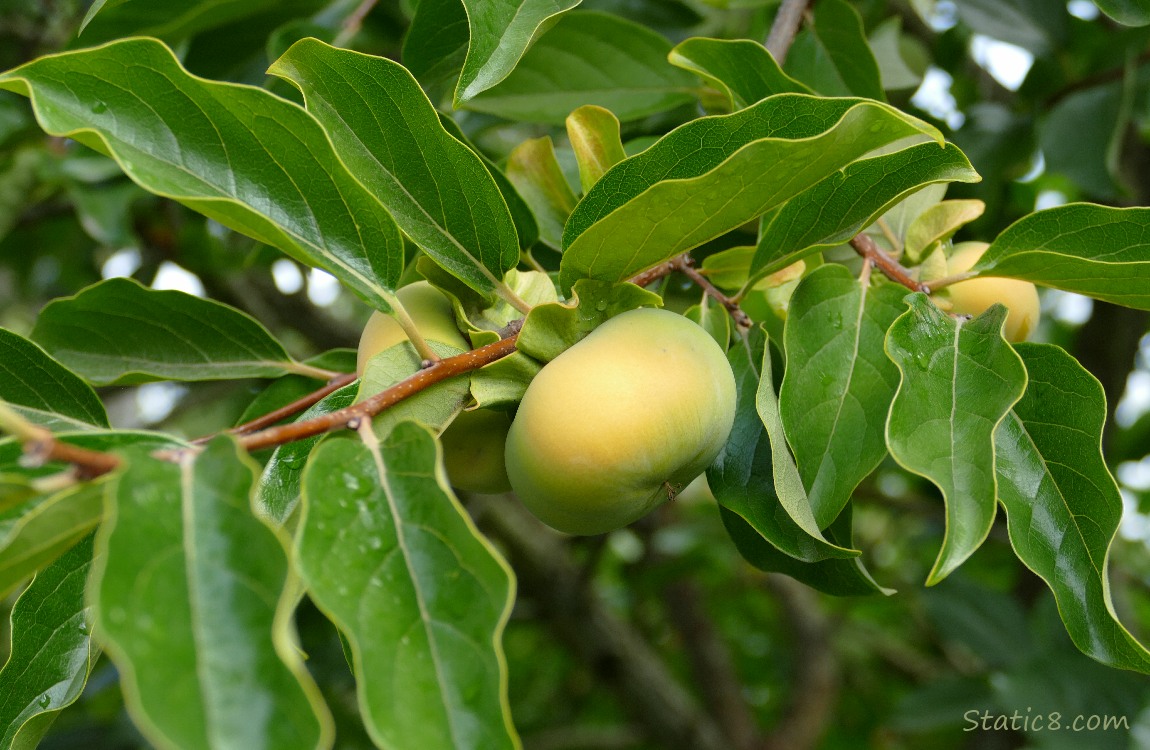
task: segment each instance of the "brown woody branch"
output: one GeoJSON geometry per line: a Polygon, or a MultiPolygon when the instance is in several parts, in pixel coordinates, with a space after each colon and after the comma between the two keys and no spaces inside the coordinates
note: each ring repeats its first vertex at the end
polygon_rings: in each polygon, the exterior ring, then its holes
{"type": "Polygon", "coordinates": [[[706,294],[721,304],[729,313],[737,325],[742,330],[748,330],[753,326],[753,322],[736,301],[726,295],[718,289],[694,267],[692,258],[685,254],[670,261],[674,270],[678,271],[686,276],[703,289],[706,294]]]}
{"type": "Polygon", "coordinates": [[[913,278],[908,270],[880,248],[870,236],[863,234],[859,234],[850,241],[850,245],[855,249],[858,254],[869,261],[889,278],[913,291],[930,294],[931,290],[929,286],[913,278]]]}
{"type": "Polygon", "coordinates": [[[770,29],[765,46],[777,63],[781,66],[785,60],[802,22],[803,16],[812,0],[783,0],[770,29]]]}

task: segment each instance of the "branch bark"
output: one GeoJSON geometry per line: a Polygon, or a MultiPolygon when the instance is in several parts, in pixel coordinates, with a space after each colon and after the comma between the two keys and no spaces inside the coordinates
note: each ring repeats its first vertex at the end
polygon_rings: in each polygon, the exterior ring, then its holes
{"type": "Polygon", "coordinates": [[[769,32],[765,46],[777,63],[782,66],[802,22],[803,16],[812,0],[783,0],[769,32]]]}

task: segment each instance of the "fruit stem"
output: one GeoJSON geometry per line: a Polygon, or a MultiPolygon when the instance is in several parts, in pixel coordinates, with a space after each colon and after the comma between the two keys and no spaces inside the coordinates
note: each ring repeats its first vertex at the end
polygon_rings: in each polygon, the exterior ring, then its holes
{"type": "Polygon", "coordinates": [[[508,286],[503,282],[499,282],[496,286],[495,291],[501,298],[517,310],[525,315],[529,314],[533,307],[520,297],[508,286]]]}
{"type": "Polygon", "coordinates": [[[435,362],[439,361],[440,357],[431,348],[418,329],[415,323],[396,295],[392,294],[387,300],[392,308],[392,314],[414,347],[421,360],[435,362]]]}
{"type": "Polygon", "coordinates": [[[977,273],[967,271],[961,273],[955,274],[930,281],[929,287],[932,291],[936,291],[951,285],[977,277],[977,273]]]}

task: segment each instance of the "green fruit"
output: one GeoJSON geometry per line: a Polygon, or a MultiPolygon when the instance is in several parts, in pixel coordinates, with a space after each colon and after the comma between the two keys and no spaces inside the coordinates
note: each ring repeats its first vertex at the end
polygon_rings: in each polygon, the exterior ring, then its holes
{"type": "Polygon", "coordinates": [[[735,417],[735,380],[723,351],[702,328],[680,315],[660,309],[638,309],[615,316],[544,367],[528,387],[507,437],[506,462],[510,483],[524,505],[549,526],[573,534],[597,534],[620,528],[648,513],[686,485],[710,465],[726,441],[735,417]]]}
{"type": "MultiPolygon", "coordinates": [[[[463,350],[471,348],[456,324],[451,303],[445,295],[425,281],[419,281],[398,289],[397,296],[424,338],[463,350]]],[[[357,360],[357,374],[363,375],[367,362],[375,355],[401,342],[407,341],[408,337],[399,324],[392,316],[375,311],[369,319],[361,336],[357,360]]]]}
{"type": "MultiPolygon", "coordinates": [[[[1011,342],[1025,341],[1038,325],[1040,314],[1040,303],[1035,284],[1026,281],[1013,279],[986,277],[955,283],[944,288],[950,303],[950,312],[977,316],[996,303],[1003,303],[1009,310],[1004,327],[1004,336],[1011,342]]],[[[990,245],[983,242],[967,242],[955,244],[947,264],[947,274],[952,275],[967,272],[979,259],[990,245]]]]}
{"type": "Polygon", "coordinates": [[[511,420],[507,412],[487,409],[477,409],[460,413],[441,436],[445,468],[452,486],[463,491],[492,494],[506,492],[512,489],[505,468],[505,443],[511,420]]]}

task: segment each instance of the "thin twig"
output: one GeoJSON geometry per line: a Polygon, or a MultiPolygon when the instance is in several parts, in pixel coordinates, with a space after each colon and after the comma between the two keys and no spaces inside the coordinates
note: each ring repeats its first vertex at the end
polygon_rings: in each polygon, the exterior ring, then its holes
{"type": "Polygon", "coordinates": [[[52,433],[47,429],[29,422],[7,403],[0,402],[0,428],[12,435],[22,443],[26,463],[33,466],[40,466],[53,461],[68,463],[76,467],[76,476],[80,479],[91,479],[114,470],[119,464],[119,459],[110,454],[83,448],[58,441],[52,433]]]}
{"type": "Polygon", "coordinates": [[[803,16],[812,0],[783,0],[771,27],[765,46],[777,63],[781,66],[784,62],[801,25],[803,16]]]}
{"type": "MultiPolygon", "coordinates": [[[[341,373],[332,379],[324,386],[288,404],[249,421],[236,426],[226,432],[233,434],[247,434],[263,429],[306,410],[327,396],[336,391],[355,381],[357,377],[355,373],[341,373]]],[[[192,440],[192,444],[200,445],[208,442],[215,436],[214,434],[192,440]]]]}
{"type": "Polygon", "coordinates": [[[916,280],[910,275],[909,271],[883,251],[868,235],[859,234],[850,241],[851,246],[864,258],[869,260],[889,278],[913,291],[929,294],[931,290],[929,286],[916,280]]]}
{"type": "Polygon", "coordinates": [[[670,261],[674,269],[686,276],[703,289],[705,293],[721,304],[730,314],[738,327],[743,330],[751,328],[753,323],[749,316],[743,311],[737,302],[723,293],[694,267],[692,258],[685,254],[670,261]]]}
{"type": "Polygon", "coordinates": [[[345,47],[360,30],[366,17],[374,8],[379,0],[363,0],[345,19],[341,25],[340,31],[333,41],[333,47],[345,47]]]}
{"type": "Polygon", "coordinates": [[[653,267],[631,278],[629,282],[641,287],[645,287],[656,281],[665,277],[675,270],[677,263],[681,262],[683,258],[689,257],[686,253],[653,267]]]}

